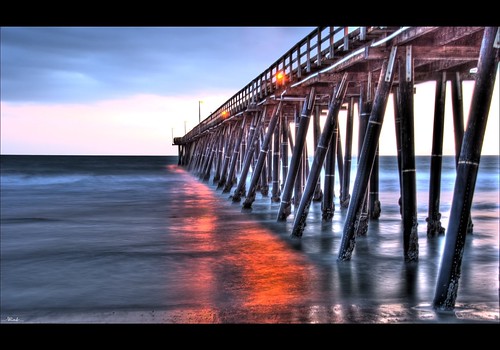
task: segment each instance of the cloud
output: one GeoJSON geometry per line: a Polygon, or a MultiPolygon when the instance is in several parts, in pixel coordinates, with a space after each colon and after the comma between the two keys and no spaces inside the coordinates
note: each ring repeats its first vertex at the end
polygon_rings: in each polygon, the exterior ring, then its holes
{"type": "Polygon", "coordinates": [[[41,102],[82,103],[143,93],[148,94],[163,94],[195,93],[212,88],[238,91],[264,70],[313,29],[304,27],[293,28],[247,27],[30,27],[26,28],[1,27],[1,38],[2,100],[14,102],[41,102]]]}

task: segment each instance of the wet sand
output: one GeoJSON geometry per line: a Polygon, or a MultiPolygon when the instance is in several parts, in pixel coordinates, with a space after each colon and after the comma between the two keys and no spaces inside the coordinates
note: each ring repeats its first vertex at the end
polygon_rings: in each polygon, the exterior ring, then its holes
{"type": "Polygon", "coordinates": [[[220,308],[222,309],[185,307],[168,310],[158,310],[87,312],[55,312],[38,316],[32,313],[24,315],[20,314],[2,319],[2,324],[495,324],[499,324],[499,305],[487,304],[461,305],[457,304],[454,311],[438,312],[429,305],[421,305],[414,307],[397,304],[381,305],[377,308],[373,308],[356,305],[304,305],[274,304],[269,306],[237,307],[220,308]]]}

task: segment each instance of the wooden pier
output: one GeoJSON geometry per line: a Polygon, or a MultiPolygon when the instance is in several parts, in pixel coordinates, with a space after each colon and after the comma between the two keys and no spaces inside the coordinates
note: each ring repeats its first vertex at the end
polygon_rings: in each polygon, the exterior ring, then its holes
{"type": "Polygon", "coordinates": [[[357,236],[367,234],[368,220],[379,218],[381,205],[378,199],[378,143],[389,95],[393,93],[400,188],[400,204],[403,227],[403,258],[406,263],[418,262],[418,251],[414,123],[413,100],[415,85],[430,81],[436,82],[427,229],[427,240],[446,233],[446,241],[438,278],[433,305],[436,310],[451,310],[455,308],[465,236],[473,230],[470,212],[488,114],[499,61],[500,36],[499,27],[318,27],[183,137],[173,138],[179,149],[179,165],[184,166],[206,181],[211,181],[230,195],[232,202],[242,202],[243,208],[251,208],[258,190],[267,196],[271,182],[271,201],[281,203],[275,219],[284,222],[294,209],[294,219],[291,237],[301,238],[312,201],[321,201],[322,217],[326,222],[334,216],[334,180],[337,172],[340,180],[340,204],[348,210],[338,255],[339,262],[351,260],[357,236]],[[448,229],[441,226],[439,208],[444,111],[447,81],[451,81],[457,169],[456,181],[448,229]],[[352,124],[356,103],[359,121],[358,167],[354,179],[353,192],[349,193],[351,177],[352,124]],[[462,83],[470,79],[476,83],[466,126],[463,122],[462,83]],[[346,140],[340,140],[338,117],[340,110],[347,110],[346,140]],[[306,139],[311,124],[314,132],[314,150],[308,149],[306,139]],[[325,123],[320,127],[320,115],[326,114],[325,123]],[[324,180],[319,179],[324,170],[324,180]],[[296,130],[289,128],[292,122],[296,130]]]}

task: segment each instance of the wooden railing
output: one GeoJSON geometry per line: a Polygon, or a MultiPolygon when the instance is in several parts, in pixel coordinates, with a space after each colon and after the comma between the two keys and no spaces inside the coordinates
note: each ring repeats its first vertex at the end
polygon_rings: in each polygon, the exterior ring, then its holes
{"type": "Polygon", "coordinates": [[[349,52],[358,47],[365,44],[374,38],[378,38],[396,31],[399,27],[339,27],[329,26],[327,27],[318,27],[300,41],[253,80],[234,95],[184,136],[174,138],[174,144],[183,144],[204,132],[213,128],[225,120],[242,113],[253,105],[257,105],[273,94],[279,89],[293,84],[313,73],[335,62],[343,57],[349,52]]]}

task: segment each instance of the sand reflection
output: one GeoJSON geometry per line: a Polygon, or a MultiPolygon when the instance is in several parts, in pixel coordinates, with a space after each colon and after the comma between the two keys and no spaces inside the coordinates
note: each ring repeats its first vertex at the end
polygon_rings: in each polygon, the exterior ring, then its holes
{"type": "MultiPolygon", "coordinates": [[[[173,322],[188,323],[230,323],[293,322],[292,310],[298,305],[309,299],[312,289],[311,279],[313,268],[305,256],[293,251],[291,247],[272,232],[240,213],[235,213],[232,208],[226,208],[210,187],[203,183],[190,181],[189,188],[179,188],[179,197],[175,200],[183,209],[183,213],[178,214],[175,227],[169,227],[170,231],[185,238],[176,243],[182,245],[174,249],[195,252],[197,259],[186,260],[182,273],[178,273],[176,277],[189,280],[178,284],[184,288],[188,285],[190,290],[185,292],[196,300],[189,300],[190,307],[184,307],[185,312],[176,314],[173,322]]],[[[168,288],[176,288],[174,284],[168,288]]],[[[170,289],[169,293],[176,292],[170,289]]]]}

